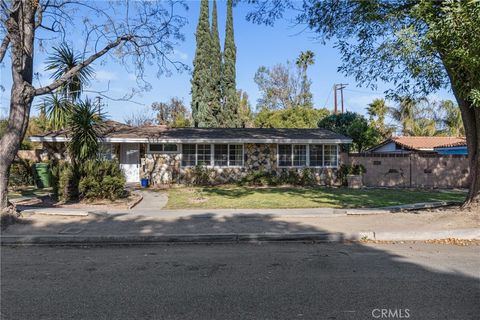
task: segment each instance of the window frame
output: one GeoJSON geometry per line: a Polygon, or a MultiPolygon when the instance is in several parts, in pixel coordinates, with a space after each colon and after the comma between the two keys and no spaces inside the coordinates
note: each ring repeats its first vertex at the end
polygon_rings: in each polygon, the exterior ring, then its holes
{"type": "Polygon", "coordinates": [[[181,144],[181,149],[180,153],[181,157],[180,164],[181,167],[193,167],[199,165],[198,158],[198,145],[210,145],[210,164],[205,165],[205,167],[212,168],[240,168],[244,167],[245,162],[244,151],[245,153],[245,148],[243,143],[234,144],[222,143],[184,143],[190,145],[195,145],[195,165],[183,165],[183,144],[181,144]],[[215,165],[215,145],[227,145],[227,165],[215,165]],[[241,146],[241,165],[230,165],[230,145],[236,145],[241,146]]]}
{"type": "Polygon", "coordinates": [[[313,143],[309,144],[295,143],[291,144],[279,143],[277,146],[277,167],[280,168],[339,168],[339,144],[325,143],[313,143]],[[294,166],[294,145],[302,145],[306,146],[306,165],[294,166]],[[311,145],[317,145],[321,146],[322,154],[322,166],[314,166],[310,164],[310,149],[311,145]],[[280,145],[291,145],[291,165],[288,166],[280,165],[280,145]],[[335,146],[336,154],[335,152],[336,161],[334,165],[325,165],[325,145],[331,146],[335,146]]]}
{"type": "Polygon", "coordinates": [[[148,143],[146,151],[147,154],[172,154],[180,153],[181,151],[178,144],[174,143],[148,143]],[[164,151],[165,145],[175,145],[176,147],[176,151],[164,151]],[[162,145],[162,149],[161,151],[157,151],[151,150],[151,146],[152,144],[155,145],[162,145]]]}

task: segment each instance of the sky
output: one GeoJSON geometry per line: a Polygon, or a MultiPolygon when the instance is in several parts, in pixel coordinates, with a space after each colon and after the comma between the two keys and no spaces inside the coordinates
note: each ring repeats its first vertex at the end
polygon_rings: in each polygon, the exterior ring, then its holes
{"type": "MultiPolygon", "coordinates": [[[[365,114],[365,108],[373,99],[383,97],[386,89],[390,88],[389,84],[379,82],[377,92],[360,86],[353,77],[348,77],[336,72],[341,63],[340,56],[332,43],[322,44],[314,38],[314,34],[294,26],[288,20],[279,20],[273,27],[253,24],[244,18],[252,7],[242,3],[234,8],[234,27],[237,50],[237,88],[247,92],[253,111],[260,96],[258,88],[253,79],[258,68],[263,65],[268,67],[288,60],[295,61],[301,51],[310,50],[315,53],[315,64],[309,68],[308,73],[312,82],[311,89],[316,109],[324,107],[332,110],[333,106],[332,86],[336,83],[344,83],[348,84],[344,92],[346,110],[365,114]]],[[[147,71],[147,77],[152,87],[150,91],[139,93],[130,102],[104,99],[105,106],[104,110],[111,119],[124,122],[131,114],[145,113],[153,102],[166,101],[173,97],[180,97],[188,107],[190,105],[191,72],[174,73],[169,77],[163,76],[156,78],[156,69],[147,71]]],[[[108,89],[107,95],[113,98],[119,98],[136,87],[135,77],[122,66],[107,59],[104,59],[92,64],[97,76],[90,84],[90,89],[102,91],[108,89]]],[[[175,48],[174,57],[191,67],[195,52],[195,31],[199,14],[199,1],[186,1],[190,9],[182,13],[188,18],[188,23],[183,30],[186,40],[175,48]]],[[[11,83],[11,75],[8,66],[9,61],[7,57],[0,69],[0,82],[5,90],[0,92],[0,116],[7,116],[11,83]]],[[[40,72],[40,80],[44,86],[49,80],[49,75],[44,71],[46,52],[37,52],[34,66],[35,72],[40,72]]],[[[223,47],[226,15],[226,1],[218,0],[218,6],[220,41],[223,47]]],[[[437,99],[453,99],[453,95],[446,90],[435,93],[433,97],[437,99]]],[[[32,115],[38,113],[37,108],[32,108],[32,115]]],[[[37,98],[34,104],[40,103],[37,98]]]]}

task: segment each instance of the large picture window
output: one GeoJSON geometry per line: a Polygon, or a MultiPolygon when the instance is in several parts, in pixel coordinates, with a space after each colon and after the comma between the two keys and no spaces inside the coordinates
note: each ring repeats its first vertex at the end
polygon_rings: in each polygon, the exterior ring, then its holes
{"type": "Polygon", "coordinates": [[[213,161],[214,166],[224,167],[243,166],[243,144],[184,144],[182,146],[182,166],[191,166],[200,165],[211,166],[213,161]]]}
{"type": "Polygon", "coordinates": [[[306,145],[292,144],[294,145],[286,144],[278,144],[278,159],[279,167],[338,167],[338,145],[334,144],[316,144],[306,145]]]}

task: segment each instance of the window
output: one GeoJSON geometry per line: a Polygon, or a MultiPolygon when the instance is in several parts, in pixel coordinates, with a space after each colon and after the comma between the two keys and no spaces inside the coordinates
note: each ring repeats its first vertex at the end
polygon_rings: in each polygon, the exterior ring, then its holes
{"type": "Polygon", "coordinates": [[[197,147],[197,165],[204,165],[208,166],[211,165],[211,145],[209,144],[198,144],[197,147]]]}
{"type": "Polygon", "coordinates": [[[112,160],[113,157],[112,146],[110,143],[102,143],[99,145],[98,154],[98,158],[102,160],[112,160]]]}
{"type": "Polygon", "coordinates": [[[291,145],[279,144],[278,147],[278,156],[279,166],[291,166],[292,164],[292,147],[291,145]]]}
{"type": "Polygon", "coordinates": [[[220,144],[182,144],[182,166],[190,166],[201,165],[210,166],[212,165],[221,167],[234,166],[243,166],[243,144],[236,145],[220,144]]]}
{"type": "Polygon", "coordinates": [[[310,145],[309,148],[310,148],[309,153],[309,165],[312,167],[322,167],[323,165],[323,145],[310,145]]]}
{"type": "Polygon", "coordinates": [[[224,144],[218,144],[214,145],[214,165],[217,166],[227,166],[228,164],[228,145],[224,144]]]}
{"type": "Polygon", "coordinates": [[[305,145],[293,145],[293,166],[306,166],[307,164],[307,146],[305,145]]]}
{"type": "Polygon", "coordinates": [[[194,144],[183,144],[182,147],[182,166],[195,166],[196,162],[196,145],[194,144]]]}
{"type": "Polygon", "coordinates": [[[338,167],[338,147],[336,144],[328,145],[317,144],[305,145],[298,145],[278,144],[278,157],[279,167],[338,167]]]}
{"type": "Polygon", "coordinates": [[[337,146],[338,145],[324,145],[324,166],[327,167],[337,166],[338,165],[337,146]]]}
{"type": "Polygon", "coordinates": [[[242,166],[243,164],[243,145],[229,145],[229,166],[242,166]]]}
{"type": "Polygon", "coordinates": [[[178,150],[178,146],[175,144],[150,144],[149,143],[147,152],[150,153],[160,153],[177,152],[178,150]]]}

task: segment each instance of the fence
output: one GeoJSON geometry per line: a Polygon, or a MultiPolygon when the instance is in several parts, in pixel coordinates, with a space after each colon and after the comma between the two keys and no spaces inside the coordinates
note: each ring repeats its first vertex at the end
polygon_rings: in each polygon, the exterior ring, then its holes
{"type": "Polygon", "coordinates": [[[366,172],[363,178],[364,185],[371,187],[405,187],[414,188],[418,187],[445,188],[463,188],[468,187],[469,161],[467,156],[461,155],[444,155],[421,153],[400,154],[382,153],[367,153],[365,154],[349,154],[347,163],[353,164],[361,164],[366,168],[366,172]]]}

